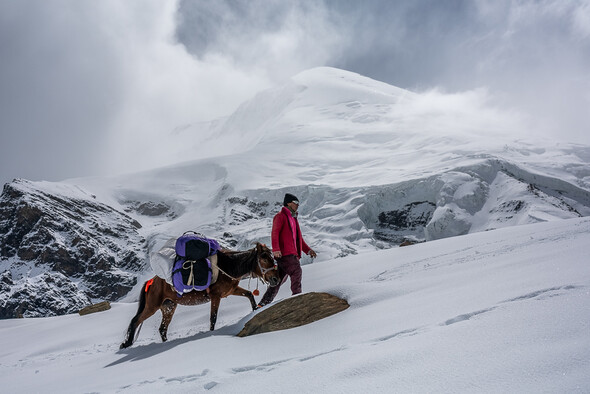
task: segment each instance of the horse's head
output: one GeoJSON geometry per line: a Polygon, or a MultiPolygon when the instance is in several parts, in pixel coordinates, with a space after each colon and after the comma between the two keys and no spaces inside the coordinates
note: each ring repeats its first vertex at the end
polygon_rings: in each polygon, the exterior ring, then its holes
{"type": "Polygon", "coordinates": [[[257,242],[256,249],[257,253],[258,267],[256,273],[272,287],[278,285],[280,281],[278,269],[271,251],[266,245],[257,242]]]}

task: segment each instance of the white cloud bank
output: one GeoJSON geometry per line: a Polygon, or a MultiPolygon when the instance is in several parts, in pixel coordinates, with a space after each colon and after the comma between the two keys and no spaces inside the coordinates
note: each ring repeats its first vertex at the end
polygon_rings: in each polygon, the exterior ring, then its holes
{"type": "Polygon", "coordinates": [[[340,67],[411,90],[430,91],[434,86],[440,99],[456,102],[458,98],[483,97],[497,115],[513,119],[517,111],[528,117],[531,136],[544,135],[575,142],[590,143],[590,112],[590,1],[477,1],[450,5],[430,0],[393,2],[378,0],[368,2],[198,1],[116,1],[84,2],[65,0],[25,0],[0,3],[0,179],[3,183],[14,177],[54,180],[94,174],[128,172],[181,160],[173,152],[175,128],[230,114],[241,102],[305,69],[324,65],[340,67]]]}

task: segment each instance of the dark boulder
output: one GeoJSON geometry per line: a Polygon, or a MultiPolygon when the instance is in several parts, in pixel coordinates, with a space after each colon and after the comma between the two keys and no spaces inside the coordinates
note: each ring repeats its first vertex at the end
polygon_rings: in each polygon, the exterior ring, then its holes
{"type": "Polygon", "coordinates": [[[340,312],[348,308],[349,304],[344,300],[330,294],[326,293],[311,292],[286,299],[278,303],[269,306],[252,318],[238,334],[241,337],[268,332],[277,331],[296,327],[311,323],[340,312]]]}

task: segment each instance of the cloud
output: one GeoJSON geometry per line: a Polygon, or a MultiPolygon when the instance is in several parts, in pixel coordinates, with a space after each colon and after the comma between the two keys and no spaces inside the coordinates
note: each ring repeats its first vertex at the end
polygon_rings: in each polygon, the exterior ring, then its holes
{"type": "Polygon", "coordinates": [[[16,177],[57,180],[75,176],[132,171],[182,160],[172,156],[176,128],[230,114],[238,105],[261,90],[274,85],[307,68],[326,65],[350,70],[400,87],[421,92],[436,90],[441,98],[446,94],[468,97],[474,91],[485,91],[486,102],[509,113],[519,112],[533,121],[530,134],[543,133],[564,140],[590,143],[590,76],[590,0],[567,2],[556,0],[399,1],[375,0],[361,2],[341,0],[307,1],[254,0],[241,2],[218,0],[153,2],[106,0],[91,3],[71,0],[26,0],[0,2],[0,180],[16,177]]]}
{"type": "MultiPolygon", "coordinates": [[[[590,105],[590,37],[584,31],[584,18],[590,15],[590,2],[531,1],[510,3],[506,11],[507,17],[499,20],[495,17],[496,27],[495,34],[488,36],[486,46],[490,49],[480,62],[482,67],[481,76],[482,80],[489,81],[489,85],[504,95],[507,105],[521,109],[536,119],[532,133],[536,132],[561,139],[590,143],[589,131],[590,115],[587,110],[590,105]]],[[[486,18],[487,14],[482,14],[482,18],[486,18]]]]}
{"type": "Polygon", "coordinates": [[[348,43],[335,65],[411,90],[424,91],[437,86],[441,91],[456,92],[485,88],[498,104],[512,111],[518,110],[533,121],[529,132],[568,141],[590,143],[590,114],[587,110],[590,106],[590,4],[587,0],[572,2],[549,0],[500,1],[494,0],[440,2],[432,0],[391,2],[376,0],[362,3],[347,3],[347,8],[337,1],[328,2],[334,11],[342,13],[343,42],[348,43]]]}
{"type": "MultiPolygon", "coordinates": [[[[131,62],[127,62],[126,79],[127,98],[124,105],[125,111],[117,120],[111,144],[116,158],[133,157],[132,161],[124,160],[124,166],[130,170],[161,165],[196,158],[203,152],[195,151],[193,157],[180,158],[166,152],[175,152],[178,142],[170,132],[179,126],[228,115],[241,103],[263,89],[284,81],[300,71],[326,62],[332,51],[327,49],[335,43],[334,33],[324,21],[325,13],[320,6],[288,5],[284,2],[256,1],[242,3],[215,1],[183,2],[169,5],[166,10],[152,13],[151,28],[155,31],[132,35],[122,34],[125,52],[131,52],[131,62]]],[[[130,20],[126,25],[133,25],[135,21],[130,20]]]]}
{"type": "Polygon", "coordinates": [[[0,115],[2,180],[14,177],[56,180],[76,176],[133,171],[179,161],[167,148],[175,146],[171,132],[181,126],[230,114],[244,100],[306,68],[322,64],[330,58],[336,39],[321,5],[255,1],[242,4],[233,2],[119,1],[84,2],[63,0],[25,2],[3,2],[0,11],[2,38],[0,71],[2,87],[0,115]],[[246,19],[241,17],[240,12],[246,12],[246,19]]]}
{"type": "Polygon", "coordinates": [[[209,0],[196,2],[192,1],[180,1],[177,35],[188,51],[202,61],[206,61],[211,56],[219,56],[227,59],[240,68],[256,75],[266,75],[273,83],[281,82],[299,72],[309,68],[329,63],[342,47],[340,33],[336,30],[337,26],[331,19],[326,6],[321,2],[298,1],[288,2],[277,0],[253,0],[246,2],[222,1],[209,0]]]}
{"type": "MultiPolygon", "coordinates": [[[[251,74],[237,67],[223,56],[209,55],[202,61],[189,54],[184,46],[177,42],[175,36],[176,4],[171,2],[148,13],[149,23],[138,24],[136,18],[142,11],[138,9],[131,9],[117,25],[109,27],[118,38],[119,53],[125,81],[123,96],[122,110],[115,119],[110,129],[108,142],[113,160],[107,168],[112,172],[131,171],[164,165],[184,159],[173,156],[175,152],[168,149],[178,145],[172,132],[179,126],[227,115],[241,103],[261,89],[271,85],[266,76],[251,74]],[[131,33],[125,30],[128,25],[137,27],[131,33]],[[144,26],[140,31],[137,26],[144,26]]],[[[143,8],[144,3],[137,3],[137,8],[143,8]]],[[[189,160],[198,157],[195,151],[195,157],[183,158],[189,160]]]]}
{"type": "Polygon", "coordinates": [[[100,48],[99,32],[90,30],[86,26],[92,17],[92,9],[74,11],[57,3],[24,1],[20,2],[2,2],[0,13],[0,131],[2,138],[0,149],[0,159],[3,176],[39,178],[39,174],[50,175],[46,170],[50,168],[56,174],[83,175],[76,168],[87,168],[96,162],[96,150],[101,144],[100,135],[109,124],[110,114],[119,108],[121,77],[106,48],[100,48]],[[95,51],[99,51],[100,56],[96,56],[95,51]]]}
{"type": "MultiPolygon", "coordinates": [[[[153,22],[157,14],[172,5],[136,4],[113,1],[95,2],[55,1],[42,1],[2,2],[0,16],[2,44],[0,48],[0,79],[2,87],[0,94],[0,117],[2,178],[20,177],[55,180],[101,172],[105,164],[111,162],[108,134],[120,131],[121,120],[127,116],[129,103],[134,101],[137,75],[142,73],[142,64],[151,60],[134,45],[148,42],[161,35],[166,26],[153,22]]],[[[145,117],[144,112],[135,115],[145,117]]]]}

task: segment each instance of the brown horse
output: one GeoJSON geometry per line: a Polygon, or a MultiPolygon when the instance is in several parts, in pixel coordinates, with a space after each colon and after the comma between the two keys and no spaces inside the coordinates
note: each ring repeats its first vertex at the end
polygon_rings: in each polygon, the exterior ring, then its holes
{"type": "Polygon", "coordinates": [[[185,305],[197,305],[211,301],[210,324],[210,330],[214,330],[221,298],[231,295],[243,296],[249,299],[253,310],[258,309],[253,294],[249,291],[238,286],[240,281],[246,275],[262,279],[271,286],[279,285],[279,273],[272,254],[266,245],[258,243],[255,248],[245,251],[234,251],[222,250],[217,253],[217,265],[220,271],[217,281],[210,286],[206,291],[191,291],[180,296],[171,285],[157,275],[142,286],[137,314],[132,319],[128,328],[124,342],[120,345],[121,349],[131,346],[134,340],[136,329],[159,309],[162,313],[162,319],[159,331],[163,342],[167,340],[167,330],[178,304],[185,305]]]}

